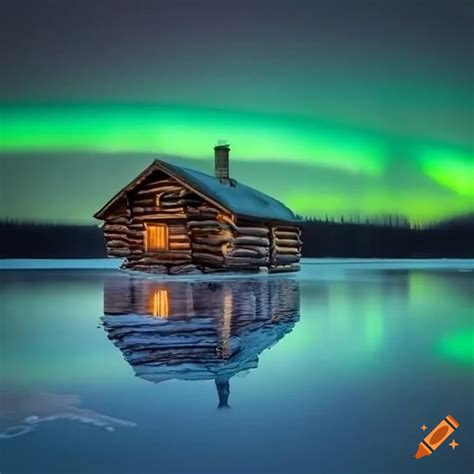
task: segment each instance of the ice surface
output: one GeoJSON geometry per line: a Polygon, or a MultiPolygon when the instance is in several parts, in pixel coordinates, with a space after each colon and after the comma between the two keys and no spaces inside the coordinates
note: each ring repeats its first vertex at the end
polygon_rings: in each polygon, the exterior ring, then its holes
{"type": "Polygon", "coordinates": [[[19,436],[33,431],[40,423],[61,420],[74,421],[103,428],[107,431],[114,431],[115,427],[135,427],[136,423],[101,414],[89,409],[80,407],[81,400],[79,396],[72,394],[62,394],[50,392],[19,390],[2,392],[0,411],[0,440],[19,436]]]}
{"type": "MultiPolygon", "coordinates": [[[[9,260],[9,270],[0,272],[1,358],[0,432],[9,438],[1,441],[1,472],[64,474],[70,472],[141,474],[181,472],[214,474],[271,473],[399,473],[442,474],[472,471],[472,449],[467,449],[474,434],[472,368],[472,310],[474,303],[472,260],[375,260],[305,259],[300,273],[267,275],[205,275],[189,279],[132,274],[106,268],[116,261],[37,261],[35,271],[16,269],[9,260]],[[461,444],[455,451],[445,444],[426,463],[414,459],[417,444],[424,438],[420,425],[434,426],[449,412],[462,423],[455,440],[461,444]],[[200,347],[192,351],[178,345],[172,352],[176,363],[158,366],[157,362],[166,360],[169,346],[128,344],[127,335],[163,340],[181,334],[208,335],[212,317],[214,332],[222,335],[216,353],[200,347]],[[292,286],[299,290],[299,321],[269,349],[284,327],[285,320],[278,319],[282,307],[291,309],[291,300],[281,293],[292,286]],[[167,319],[154,294],[168,291],[167,319]],[[215,370],[218,355],[226,355],[215,380],[202,380],[215,370]],[[139,355],[153,357],[152,364],[136,364],[139,355]],[[137,424],[137,429],[122,429],[116,420],[137,424]],[[276,320],[261,328],[263,315],[272,318],[276,320]],[[218,410],[227,400],[230,410],[218,410]],[[78,264],[91,270],[69,269],[78,264]],[[18,394],[6,401],[5,392],[18,394]]],[[[32,268],[32,261],[22,261],[23,268],[32,268]]]]}
{"type": "Polygon", "coordinates": [[[114,259],[109,259],[0,259],[0,270],[14,270],[63,269],[118,269],[122,263],[122,259],[114,259]]]}
{"type": "MultiPolygon", "coordinates": [[[[281,278],[286,277],[302,279],[318,279],[322,276],[326,277],[330,271],[338,272],[349,270],[390,270],[413,269],[457,269],[461,271],[472,271],[474,267],[474,259],[333,259],[329,258],[323,259],[303,258],[301,261],[302,267],[300,272],[284,274],[266,274],[232,273],[205,275],[200,274],[175,276],[146,274],[141,272],[133,272],[133,274],[155,279],[186,280],[211,280],[231,278],[281,278]]],[[[102,270],[120,268],[122,259],[109,258],[111,259],[0,259],[0,270],[73,269],[95,269],[102,270]]]]}

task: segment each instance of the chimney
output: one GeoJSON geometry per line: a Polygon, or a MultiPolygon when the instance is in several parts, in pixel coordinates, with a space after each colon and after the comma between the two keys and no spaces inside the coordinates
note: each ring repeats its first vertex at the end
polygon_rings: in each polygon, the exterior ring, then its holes
{"type": "Polygon", "coordinates": [[[228,185],[230,184],[229,171],[229,154],[230,148],[229,144],[223,144],[219,143],[218,145],[214,147],[215,157],[215,177],[219,180],[221,184],[228,185]]]}
{"type": "Polygon", "coordinates": [[[229,377],[218,375],[215,380],[215,384],[217,389],[218,395],[219,400],[218,409],[226,408],[230,408],[228,403],[228,399],[230,394],[230,390],[229,377]]]}

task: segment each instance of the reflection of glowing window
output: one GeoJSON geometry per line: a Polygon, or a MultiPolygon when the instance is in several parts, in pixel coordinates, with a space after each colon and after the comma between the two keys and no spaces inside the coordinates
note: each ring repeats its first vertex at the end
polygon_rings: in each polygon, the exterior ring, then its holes
{"type": "Polygon", "coordinates": [[[152,314],[154,317],[158,317],[167,319],[169,315],[169,307],[168,292],[164,288],[159,290],[155,290],[153,294],[152,303],[152,314]]]}
{"type": "Polygon", "coordinates": [[[151,251],[168,250],[168,228],[166,224],[146,224],[145,245],[145,251],[151,251]]]}

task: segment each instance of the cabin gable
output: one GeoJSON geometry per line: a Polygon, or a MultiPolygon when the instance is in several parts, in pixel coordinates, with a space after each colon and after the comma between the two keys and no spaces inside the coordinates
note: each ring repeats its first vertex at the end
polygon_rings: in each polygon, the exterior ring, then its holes
{"type": "Polygon", "coordinates": [[[233,239],[233,234],[228,223],[233,217],[229,214],[224,215],[222,211],[163,171],[157,170],[150,174],[133,189],[125,193],[124,199],[114,203],[105,216],[104,233],[107,245],[107,251],[110,256],[126,257],[123,267],[138,270],[161,273],[181,273],[195,270],[214,271],[223,268],[226,249],[233,239]],[[116,208],[120,208],[120,214],[117,213],[116,208]],[[117,221],[118,215],[120,219],[120,226],[117,221]]]}

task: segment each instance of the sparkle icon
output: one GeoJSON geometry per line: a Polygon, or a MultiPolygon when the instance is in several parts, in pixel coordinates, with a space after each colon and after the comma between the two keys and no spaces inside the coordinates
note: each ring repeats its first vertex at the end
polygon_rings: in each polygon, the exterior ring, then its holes
{"type": "Polygon", "coordinates": [[[427,427],[424,423],[421,427],[422,432],[423,431],[426,431],[427,427]]]}
{"type": "Polygon", "coordinates": [[[459,446],[459,443],[458,443],[453,439],[451,443],[449,443],[449,446],[451,446],[453,450],[458,446],[459,446]]]}

